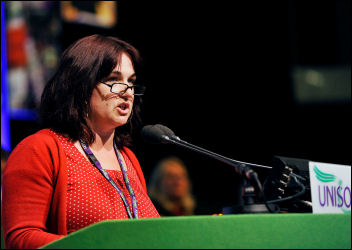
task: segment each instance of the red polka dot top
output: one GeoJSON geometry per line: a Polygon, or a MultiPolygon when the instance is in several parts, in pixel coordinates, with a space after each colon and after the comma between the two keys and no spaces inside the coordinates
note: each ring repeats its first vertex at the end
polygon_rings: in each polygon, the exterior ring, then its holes
{"type": "MultiPolygon", "coordinates": [[[[72,142],[62,136],[58,135],[59,139],[63,146],[67,159],[67,173],[68,177],[66,197],[67,195],[67,205],[66,209],[67,217],[67,234],[97,222],[110,219],[128,219],[128,215],[124,204],[120,196],[116,190],[111,184],[99,171],[94,165],[79,152],[72,142]]],[[[160,217],[158,213],[142,185],[134,168],[130,160],[124,151],[121,151],[123,157],[126,164],[128,177],[136,197],[137,201],[139,218],[143,218],[160,217]]],[[[132,209],[132,204],[130,195],[124,181],[122,171],[114,170],[106,170],[110,176],[119,187],[124,194],[129,204],[132,209]]]]}

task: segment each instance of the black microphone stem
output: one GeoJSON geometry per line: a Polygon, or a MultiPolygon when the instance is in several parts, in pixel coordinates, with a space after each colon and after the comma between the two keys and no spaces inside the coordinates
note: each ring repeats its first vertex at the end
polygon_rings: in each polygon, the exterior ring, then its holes
{"type": "Polygon", "coordinates": [[[198,148],[200,150],[202,150],[211,154],[214,154],[227,159],[230,161],[240,164],[242,164],[253,167],[257,167],[269,169],[272,169],[272,167],[263,165],[256,164],[244,162],[231,159],[217,154],[205,149],[192,144],[182,140],[178,138],[177,139],[182,143],[190,145],[191,147],[198,148]]]}
{"type": "Polygon", "coordinates": [[[271,169],[271,167],[266,166],[262,165],[249,163],[238,161],[236,161],[227,157],[220,155],[210,151],[194,145],[184,141],[178,138],[175,138],[163,135],[162,138],[166,141],[170,143],[174,143],[174,144],[185,147],[198,152],[206,155],[232,166],[241,174],[244,169],[244,167],[249,166],[271,169]]]}

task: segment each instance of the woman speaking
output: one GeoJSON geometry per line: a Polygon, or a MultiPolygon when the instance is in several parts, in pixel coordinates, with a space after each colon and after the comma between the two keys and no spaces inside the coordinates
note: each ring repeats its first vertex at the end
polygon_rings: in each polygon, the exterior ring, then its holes
{"type": "Polygon", "coordinates": [[[81,39],[74,43],[64,51],[57,72],[48,83],[43,91],[40,109],[40,116],[43,129],[21,141],[11,153],[3,174],[3,190],[2,221],[6,248],[37,248],[84,227],[103,220],[112,219],[134,219],[160,216],[147,194],[145,179],[139,163],[133,152],[127,147],[131,145],[131,134],[140,122],[139,114],[141,100],[144,90],[141,79],[141,59],[137,50],[129,44],[116,38],[97,35],[92,35],[81,39]]]}

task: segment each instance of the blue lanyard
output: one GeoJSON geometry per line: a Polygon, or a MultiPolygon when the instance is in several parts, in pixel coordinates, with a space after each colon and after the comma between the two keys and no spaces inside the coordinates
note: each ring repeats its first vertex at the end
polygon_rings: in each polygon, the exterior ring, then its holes
{"type": "Polygon", "coordinates": [[[123,157],[117,148],[117,147],[114,140],[114,149],[118,159],[123,175],[124,180],[132,201],[132,205],[133,215],[132,215],[130,207],[127,200],[125,196],[121,190],[109,175],[108,172],[103,169],[100,163],[96,158],[91,150],[88,146],[84,141],[80,140],[80,143],[82,147],[92,163],[100,172],[112,185],[117,191],[122,199],[126,209],[128,215],[130,219],[134,218],[138,219],[138,210],[136,197],[132,188],[130,184],[129,179],[127,173],[127,168],[125,164],[124,165],[123,157]]]}

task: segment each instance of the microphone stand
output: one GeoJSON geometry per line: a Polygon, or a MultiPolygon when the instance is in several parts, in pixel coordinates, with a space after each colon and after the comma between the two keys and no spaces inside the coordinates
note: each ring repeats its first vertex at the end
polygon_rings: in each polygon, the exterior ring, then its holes
{"type": "Polygon", "coordinates": [[[229,158],[215,153],[192,144],[182,140],[178,137],[174,135],[166,136],[168,135],[162,135],[161,138],[163,142],[174,144],[185,147],[192,150],[211,157],[224,163],[234,167],[237,173],[246,178],[241,178],[240,189],[241,194],[238,196],[242,198],[240,198],[239,205],[230,207],[225,207],[223,212],[224,214],[235,213],[263,213],[272,212],[276,209],[273,204],[266,204],[265,197],[261,197],[264,201],[264,203],[256,203],[255,199],[256,195],[255,191],[257,191],[258,196],[264,196],[264,193],[256,172],[255,172],[249,167],[256,167],[268,169],[272,169],[272,167],[267,166],[263,165],[255,164],[239,161],[234,160],[229,158]]]}

